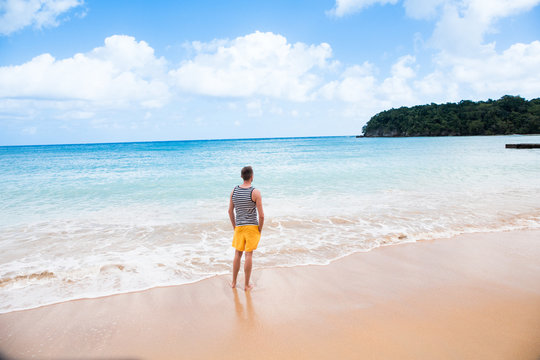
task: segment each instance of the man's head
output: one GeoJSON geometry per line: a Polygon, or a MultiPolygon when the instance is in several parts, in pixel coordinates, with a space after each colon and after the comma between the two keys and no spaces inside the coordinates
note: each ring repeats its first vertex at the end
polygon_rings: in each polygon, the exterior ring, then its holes
{"type": "Polygon", "coordinates": [[[246,166],[242,168],[241,172],[241,176],[244,181],[248,181],[252,179],[253,175],[253,170],[251,166],[246,166]]]}

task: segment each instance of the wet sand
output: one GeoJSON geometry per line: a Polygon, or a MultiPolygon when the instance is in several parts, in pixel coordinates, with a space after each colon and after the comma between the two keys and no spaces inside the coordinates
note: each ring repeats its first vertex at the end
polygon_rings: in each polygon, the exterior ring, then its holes
{"type": "Polygon", "coordinates": [[[382,247],[366,253],[358,253],[336,261],[329,265],[254,270],[255,289],[249,292],[229,288],[230,276],[219,276],[193,284],[160,288],[94,299],[84,299],[0,315],[0,349],[4,357],[22,359],[110,358],[157,359],[498,359],[540,359],[540,230],[461,235],[455,238],[382,247]]]}

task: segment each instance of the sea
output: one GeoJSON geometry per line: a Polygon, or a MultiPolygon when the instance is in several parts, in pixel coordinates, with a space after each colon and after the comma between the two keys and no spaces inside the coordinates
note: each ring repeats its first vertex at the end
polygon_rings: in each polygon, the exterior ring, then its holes
{"type": "Polygon", "coordinates": [[[231,246],[233,230],[227,214],[230,194],[234,186],[241,183],[240,170],[246,164],[254,168],[254,186],[261,191],[265,214],[265,225],[259,246],[254,255],[254,269],[329,263],[350,254],[403,243],[450,237],[461,233],[490,232],[540,228],[540,149],[505,149],[505,143],[540,143],[540,136],[507,136],[382,138],[328,137],[118,143],[0,147],[0,314],[75,299],[97,297],[163,286],[185,284],[222,274],[230,274],[234,250],[231,246]]]}

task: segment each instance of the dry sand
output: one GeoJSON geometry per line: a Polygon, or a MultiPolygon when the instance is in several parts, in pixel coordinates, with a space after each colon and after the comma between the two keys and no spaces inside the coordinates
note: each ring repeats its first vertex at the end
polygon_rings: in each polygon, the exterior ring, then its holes
{"type": "Polygon", "coordinates": [[[540,360],[540,230],[464,235],[449,239],[390,246],[348,256],[329,265],[255,270],[253,276],[256,287],[253,291],[233,290],[228,286],[230,276],[219,276],[193,284],[160,288],[94,299],[85,299],[0,315],[0,348],[4,356],[11,358],[65,359],[70,358],[201,359],[529,359],[540,360]]]}

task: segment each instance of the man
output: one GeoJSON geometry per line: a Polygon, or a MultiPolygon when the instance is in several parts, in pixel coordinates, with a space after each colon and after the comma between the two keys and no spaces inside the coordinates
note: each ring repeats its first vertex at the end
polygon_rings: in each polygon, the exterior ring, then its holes
{"type": "Polygon", "coordinates": [[[245,280],[245,291],[251,290],[254,286],[250,282],[251,271],[252,267],[252,256],[253,252],[257,247],[260,239],[264,221],[264,216],[261,192],[252,187],[253,175],[253,170],[251,166],[247,166],[241,169],[241,176],[243,180],[243,184],[235,187],[231,193],[228,213],[234,230],[234,235],[232,245],[235,249],[235,255],[233,263],[233,277],[231,285],[232,289],[236,287],[237,276],[240,268],[241,259],[244,251],[246,253],[244,266],[245,280]]]}

